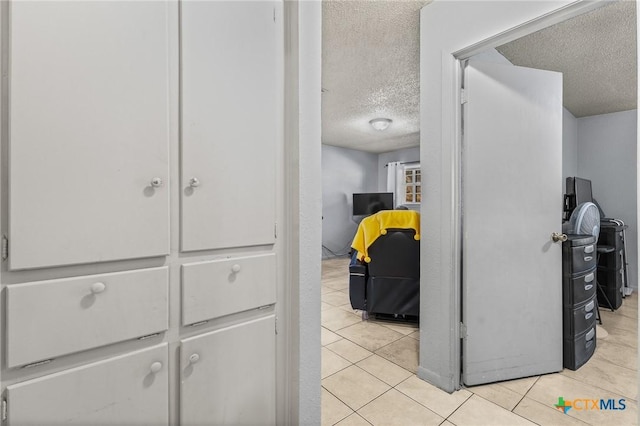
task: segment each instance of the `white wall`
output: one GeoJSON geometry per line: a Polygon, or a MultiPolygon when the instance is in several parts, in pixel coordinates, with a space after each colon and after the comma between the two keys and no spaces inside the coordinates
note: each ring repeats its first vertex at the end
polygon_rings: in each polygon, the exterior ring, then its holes
{"type": "Polygon", "coordinates": [[[320,262],[321,222],[320,214],[321,208],[321,68],[322,6],[320,1],[286,1],[285,12],[290,18],[288,30],[295,33],[286,46],[288,65],[293,71],[290,76],[290,84],[297,85],[297,89],[289,87],[286,107],[289,111],[286,144],[288,159],[287,167],[295,173],[287,175],[292,203],[290,207],[293,223],[287,225],[298,232],[288,248],[292,261],[298,260],[297,265],[286,265],[292,277],[291,305],[284,322],[290,321],[295,328],[289,342],[288,362],[297,369],[297,377],[293,377],[289,398],[292,409],[291,418],[287,420],[287,424],[316,425],[321,424],[321,346],[320,342],[321,266],[320,262]]]}
{"type": "Polygon", "coordinates": [[[626,232],[626,245],[629,264],[628,274],[630,286],[637,288],[638,279],[637,206],[637,110],[621,112],[581,118],[577,119],[578,149],[577,176],[591,180],[593,197],[598,201],[607,216],[623,220],[629,227],[626,232]]]}
{"type": "Polygon", "coordinates": [[[563,157],[563,166],[562,170],[563,180],[563,189],[566,188],[566,178],[572,176],[578,176],[578,121],[565,107],[563,110],[563,149],[562,153],[563,157]]]}
{"type": "Polygon", "coordinates": [[[352,240],[357,228],[357,223],[352,220],[352,193],[378,192],[378,166],[379,162],[377,154],[326,145],[322,145],[322,214],[323,218],[322,233],[323,257],[325,258],[348,253],[352,240]]]}
{"type": "Polygon", "coordinates": [[[393,162],[420,162],[420,147],[414,147],[378,154],[378,185],[377,190],[381,192],[385,192],[387,187],[387,171],[386,164],[393,162]]]}

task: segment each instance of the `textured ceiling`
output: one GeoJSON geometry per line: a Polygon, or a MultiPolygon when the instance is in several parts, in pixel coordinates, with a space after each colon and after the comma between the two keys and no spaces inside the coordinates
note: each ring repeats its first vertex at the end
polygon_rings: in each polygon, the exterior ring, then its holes
{"type": "MultiPolygon", "coordinates": [[[[322,140],[325,144],[378,153],[419,146],[419,10],[430,1],[325,1],[323,5],[322,100],[322,140]],[[394,121],[386,131],[376,131],[367,122],[376,117],[390,118],[394,121]]],[[[497,49],[516,65],[563,72],[565,106],[577,117],[633,109],[637,107],[636,11],[634,1],[621,1],[556,25],[502,46],[497,49]]]]}
{"type": "Polygon", "coordinates": [[[322,141],[326,144],[373,152],[385,152],[419,145],[419,11],[428,1],[324,1],[323,5],[322,100],[322,141]],[[393,122],[386,131],[375,131],[369,124],[369,120],[380,117],[390,118],[393,122]]]}
{"type": "Polygon", "coordinates": [[[637,108],[637,57],[636,6],[634,1],[621,1],[566,21],[499,47],[498,51],[515,65],[563,72],[564,105],[575,117],[580,117],[628,110],[637,108]]]}

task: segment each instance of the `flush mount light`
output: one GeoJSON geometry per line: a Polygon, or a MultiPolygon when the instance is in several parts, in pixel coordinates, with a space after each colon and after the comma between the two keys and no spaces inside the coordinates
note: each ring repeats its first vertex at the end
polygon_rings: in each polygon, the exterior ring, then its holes
{"type": "Polygon", "coordinates": [[[373,128],[379,131],[383,131],[383,130],[387,129],[392,122],[392,120],[387,118],[376,118],[369,121],[369,122],[373,128]]]}

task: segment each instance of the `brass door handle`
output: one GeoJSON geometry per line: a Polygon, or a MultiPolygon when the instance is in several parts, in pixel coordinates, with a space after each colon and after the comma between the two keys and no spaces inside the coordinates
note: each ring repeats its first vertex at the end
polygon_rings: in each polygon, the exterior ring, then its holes
{"type": "Polygon", "coordinates": [[[551,235],[552,240],[555,242],[563,242],[567,241],[568,238],[566,234],[563,233],[553,232],[551,235]]]}

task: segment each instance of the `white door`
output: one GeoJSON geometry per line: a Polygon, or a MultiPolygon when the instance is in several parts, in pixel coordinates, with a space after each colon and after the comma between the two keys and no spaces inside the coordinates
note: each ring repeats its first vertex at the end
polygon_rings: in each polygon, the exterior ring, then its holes
{"type": "Polygon", "coordinates": [[[168,2],[32,2],[14,1],[10,7],[9,68],[9,260],[11,270],[165,255],[169,252],[168,163],[169,117],[168,2]]]}
{"type": "Polygon", "coordinates": [[[274,243],[276,195],[276,158],[281,145],[283,41],[279,2],[265,1],[204,2],[200,1],[184,1],[181,8],[182,152],[182,181],[181,250],[187,251],[270,244],[274,243]]]}
{"type": "Polygon", "coordinates": [[[466,100],[463,115],[464,126],[462,163],[463,177],[463,304],[462,309],[466,335],[463,340],[462,380],[467,386],[558,371],[562,369],[562,287],[561,244],[552,242],[551,233],[561,231],[562,209],[562,74],[499,64],[475,62],[471,60],[464,71],[466,100]]]}
{"type": "Polygon", "coordinates": [[[26,381],[7,387],[7,418],[9,426],[37,425],[75,425],[79,426],[130,425],[168,425],[169,412],[168,407],[169,395],[168,348],[167,343],[26,381]]]}
{"type": "Polygon", "coordinates": [[[180,410],[181,426],[203,425],[275,425],[275,397],[275,315],[260,318],[202,335],[182,340],[180,357],[181,369],[180,410]]]}

